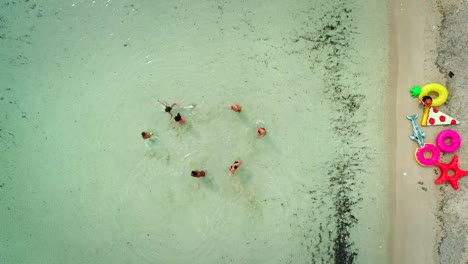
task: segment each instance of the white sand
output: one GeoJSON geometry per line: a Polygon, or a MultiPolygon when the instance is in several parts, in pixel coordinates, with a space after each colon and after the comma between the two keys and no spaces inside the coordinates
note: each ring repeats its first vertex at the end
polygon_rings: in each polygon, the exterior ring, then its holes
{"type": "MultiPolygon", "coordinates": [[[[439,263],[437,251],[438,231],[437,220],[434,213],[437,209],[437,204],[439,192],[433,182],[435,179],[434,168],[426,168],[419,166],[413,158],[413,154],[417,146],[415,142],[409,141],[408,136],[412,134],[411,122],[406,119],[407,115],[417,114],[422,115],[422,109],[409,94],[409,88],[416,84],[425,84],[431,82],[445,83],[445,79],[439,74],[434,62],[436,58],[436,49],[438,33],[437,27],[441,19],[438,15],[436,1],[414,0],[416,1],[394,1],[393,16],[395,26],[393,31],[395,49],[393,54],[398,54],[395,58],[393,69],[395,78],[396,98],[396,152],[395,191],[396,198],[394,214],[393,258],[391,263],[439,263]]],[[[426,142],[434,142],[436,133],[441,129],[430,127],[421,127],[426,134],[426,142]]]]}

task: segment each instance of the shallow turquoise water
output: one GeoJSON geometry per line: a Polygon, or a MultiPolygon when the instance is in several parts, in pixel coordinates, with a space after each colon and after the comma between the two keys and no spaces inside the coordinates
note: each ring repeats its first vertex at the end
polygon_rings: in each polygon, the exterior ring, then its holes
{"type": "Polygon", "coordinates": [[[53,1],[3,1],[0,11],[1,60],[0,185],[1,226],[0,261],[7,263],[384,263],[387,256],[390,220],[388,121],[384,96],[388,91],[388,7],[385,1],[361,1],[351,4],[336,0],[317,3],[306,1],[196,1],[108,1],[59,2],[53,1]],[[156,99],[196,106],[192,109],[176,109],[188,120],[184,127],[174,125],[156,99]],[[227,168],[238,158],[244,162],[234,177],[230,175],[227,168]],[[206,169],[207,177],[200,180],[189,176],[191,169],[206,169]],[[139,135],[142,130],[152,130],[158,138],[144,142],[139,135]],[[258,126],[265,126],[269,133],[264,139],[257,139],[254,132],[258,126]],[[244,106],[241,114],[232,112],[228,106],[234,102],[244,106]]]}

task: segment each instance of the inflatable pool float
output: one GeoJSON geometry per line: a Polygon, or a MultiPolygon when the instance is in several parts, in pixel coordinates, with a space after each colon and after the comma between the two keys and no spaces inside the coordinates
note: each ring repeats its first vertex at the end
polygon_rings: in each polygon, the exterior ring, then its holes
{"type": "Polygon", "coordinates": [[[436,162],[435,165],[438,166],[441,172],[440,176],[435,180],[435,184],[440,184],[445,182],[449,182],[454,189],[458,191],[458,181],[461,177],[466,176],[468,175],[468,171],[461,170],[458,166],[458,155],[454,155],[452,161],[448,164],[436,162]],[[449,176],[449,171],[453,171],[453,175],[449,176]]]}
{"type": "Polygon", "coordinates": [[[435,83],[431,83],[423,86],[422,88],[418,85],[416,85],[410,89],[411,96],[413,97],[417,97],[420,99],[432,93],[433,94],[437,94],[437,96],[432,102],[432,106],[439,106],[445,103],[448,97],[448,91],[443,85],[435,83]]]}
{"type": "Polygon", "coordinates": [[[458,150],[461,144],[461,137],[456,131],[448,129],[442,131],[438,134],[436,139],[436,143],[438,147],[441,151],[446,153],[450,153],[454,152],[458,150]],[[450,141],[448,142],[450,143],[446,144],[446,140],[450,141]]]}
{"type": "Polygon", "coordinates": [[[418,163],[423,166],[431,166],[433,165],[439,160],[440,156],[440,152],[439,148],[435,145],[430,143],[426,143],[423,147],[419,148],[416,149],[415,154],[415,158],[418,163]],[[423,154],[427,152],[431,153],[431,157],[427,158],[423,154]]]}
{"type": "Polygon", "coordinates": [[[423,147],[424,143],[424,141],[425,133],[421,131],[420,127],[417,125],[416,120],[418,116],[417,113],[416,115],[408,116],[407,115],[407,119],[411,121],[413,129],[413,135],[408,137],[410,138],[410,139],[417,142],[419,146],[419,147],[423,147]]]}
{"type": "Polygon", "coordinates": [[[431,107],[430,108],[426,107],[425,109],[424,107],[424,113],[421,121],[421,125],[423,126],[444,125],[453,125],[460,124],[460,122],[454,118],[438,110],[437,108],[431,107]]]}

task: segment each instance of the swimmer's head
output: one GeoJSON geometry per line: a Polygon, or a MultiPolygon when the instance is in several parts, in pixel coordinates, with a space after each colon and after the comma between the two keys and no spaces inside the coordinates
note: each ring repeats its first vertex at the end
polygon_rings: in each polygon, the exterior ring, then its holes
{"type": "Polygon", "coordinates": [[[144,131],[140,133],[142,134],[141,135],[143,139],[148,139],[152,137],[153,135],[153,133],[144,131]]]}
{"type": "Polygon", "coordinates": [[[267,133],[266,129],[262,127],[260,128],[258,128],[257,131],[257,135],[260,137],[262,137],[266,135],[267,133]]]}
{"type": "Polygon", "coordinates": [[[174,118],[175,121],[179,122],[182,118],[180,114],[181,113],[177,113],[177,114],[174,118]]]}
{"type": "Polygon", "coordinates": [[[171,112],[172,108],[173,107],[167,106],[166,105],[165,112],[169,112],[167,113],[171,112]]]}
{"type": "Polygon", "coordinates": [[[198,175],[197,171],[192,170],[191,172],[191,176],[196,177],[198,175]]]}
{"type": "Polygon", "coordinates": [[[236,112],[241,112],[241,106],[236,104],[232,104],[231,107],[232,110],[236,112]]]}
{"type": "Polygon", "coordinates": [[[234,161],[233,165],[230,166],[229,171],[232,173],[230,174],[235,174],[237,169],[241,166],[241,162],[236,160],[237,161],[234,161]]]}

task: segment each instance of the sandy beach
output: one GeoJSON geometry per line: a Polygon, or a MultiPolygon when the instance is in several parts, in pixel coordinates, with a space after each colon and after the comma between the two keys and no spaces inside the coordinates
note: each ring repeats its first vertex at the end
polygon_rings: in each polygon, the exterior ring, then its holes
{"type": "MultiPolygon", "coordinates": [[[[466,202],[466,193],[463,189],[466,179],[462,179],[460,183],[460,191],[455,191],[448,184],[437,185],[433,183],[440,171],[434,167],[426,168],[417,165],[412,156],[417,145],[407,138],[412,132],[410,122],[406,119],[407,115],[417,114],[422,115],[422,109],[409,95],[408,89],[417,84],[423,85],[431,82],[445,84],[449,91],[449,102],[440,108],[460,120],[462,105],[456,102],[461,100],[458,90],[460,86],[448,80],[448,70],[440,67],[441,55],[454,48],[453,41],[442,50],[443,43],[449,41],[447,37],[440,38],[442,29],[447,20],[446,14],[453,11],[458,12],[457,4],[464,5],[458,1],[447,1],[443,4],[433,1],[416,0],[406,2],[394,1],[393,14],[394,27],[393,38],[393,53],[398,55],[394,58],[392,71],[395,78],[393,82],[396,89],[395,120],[396,124],[395,145],[395,160],[396,164],[395,179],[395,199],[393,230],[393,257],[390,263],[466,263],[466,258],[460,251],[454,250],[453,246],[458,244],[457,249],[463,250],[467,243],[459,243],[465,241],[466,235],[462,234],[455,237],[451,236],[464,230],[460,224],[447,227],[447,222],[458,222],[452,219],[464,218],[460,205],[447,209],[448,195],[452,198],[466,202]],[[452,239],[451,246],[443,246],[452,239]],[[456,258],[451,257],[453,253],[458,254],[456,258]]],[[[421,127],[426,134],[426,142],[434,142],[438,131],[449,127],[421,127]]],[[[462,125],[450,128],[456,129],[462,137],[467,134],[462,121],[462,125]]],[[[458,153],[461,160],[465,160],[466,152],[463,144],[458,153]]],[[[450,162],[452,155],[441,158],[443,162],[450,162]]],[[[452,27],[450,31],[463,35],[463,30],[459,31],[452,27]]],[[[460,168],[467,168],[466,163],[460,161],[460,168]]],[[[451,70],[456,69],[456,65],[451,65],[451,70]]],[[[463,68],[456,71],[462,74],[463,68]]],[[[444,66],[450,62],[444,61],[444,66]]]]}
{"type": "MultiPolygon", "coordinates": [[[[436,238],[437,223],[434,215],[437,199],[437,190],[432,182],[434,171],[418,165],[413,159],[412,154],[417,146],[415,142],[410,141],[408,137],[412,132],[411,124],[405,116],[416,114],[422,115],[422,109],[409,94],[408,89],[417,83],[422,85],[426,82],[444,82],[436,73],[436,69],[430,70],[429,65],[435,62],[434,41],[437,36],[437,31],[427,31],[428,23],[435,25],[438,21],[437,17],[427,15],[436,6],[421,0],[416,1],[406,2],[395,1],[393,17],[395,22],[394,43],[396,57],[393,70],[395,74],[396,102],[395,117],[397,126],[395,138],[396,142],[396,148],[395,195],[393,259],[390,263],[437,263],[436,238]]],[[[431,139],[435,137],[435,129],[422,129],[426,134],[426,139],[431,139]]]]}

